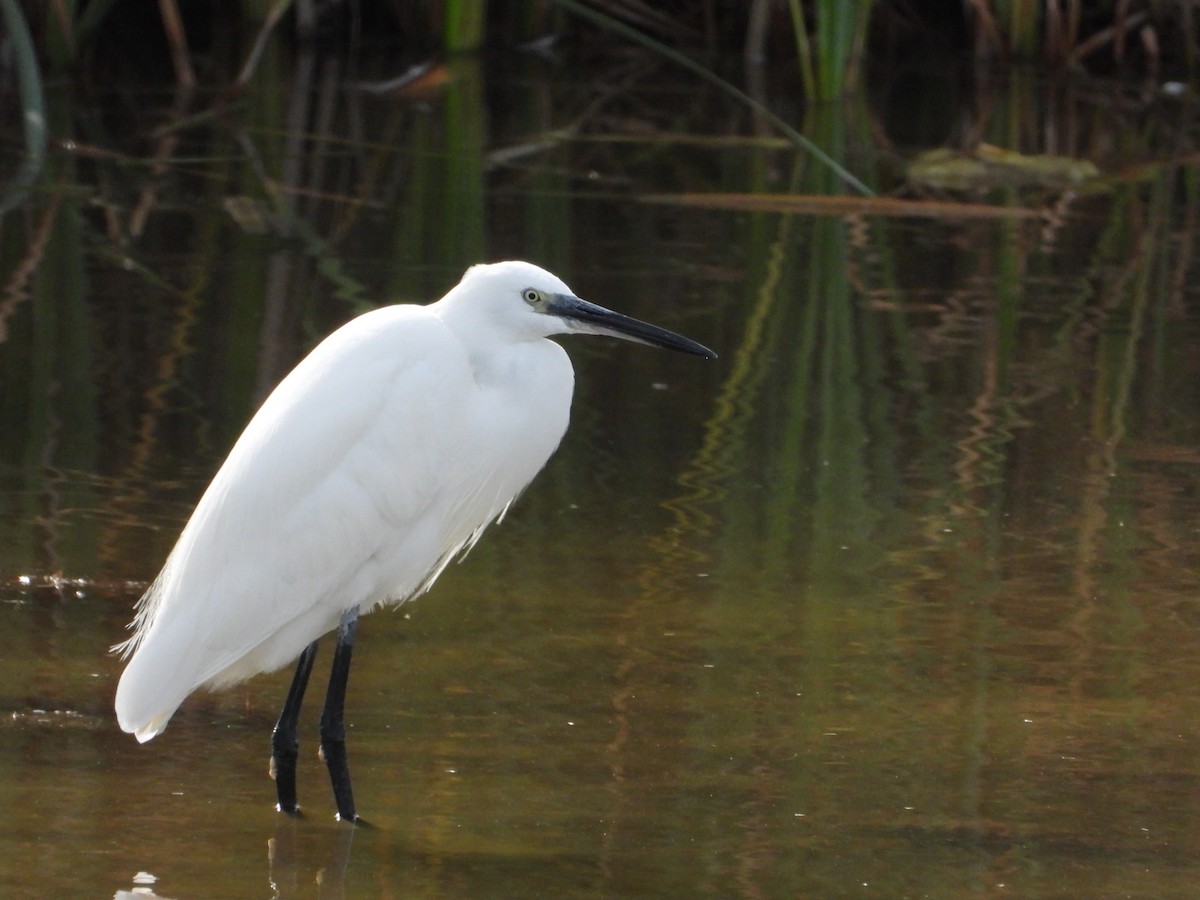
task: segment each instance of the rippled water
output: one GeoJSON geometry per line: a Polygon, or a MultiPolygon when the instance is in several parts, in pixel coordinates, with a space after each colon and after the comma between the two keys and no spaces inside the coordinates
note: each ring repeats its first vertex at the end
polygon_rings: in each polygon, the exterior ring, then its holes
{"type": "MultiPolygon", "coordinates": [[[[1111,178],[1086,190],[1002,188],[968,198],[1037,212],[1033,217],[785,215],[642,202],[660,192],[826,191],[837,181],[776,142],[755,143],[726,102],[647,63],[613,95],[614,69],[546,80],[539,66],[456,66],[434,98],[380,100],[355,94],[330,60],[309,69],[280,62],[278,92],[263,87],[231,118],[153,135],[170,110],[160,94],[112,97],[91,116],[68,90],[55,97],[56,123],[81,146],[57,148],[43,186],[0,223],[0,635],[0,883],[8,895],[106,895],[146,887],[161,896],[842,896],[1187,896],[1198,875],[1200,391],[1194,168],[1171,156],[1192,137],[1153,104],[1136,115],[1147,144],[1135,178],[1102,134],[1076,133],[1070,152],[1095,158],[1111,178]],[[474,260],[525,256],[559,272],[581,295],[689,334],[722,354],[715,363],[594,339],[564,339],[578,368],[574,422],[562,449],[505,521],[418,603],[364,619],[348,699],[351,763],[364,829],[338,824],[316,744],[317,703],[310,697],[300,772],[302,819],[277,816],[266,761],[287,672],[188,700],[161,737],[142,747],[116,727],[110,704],[121,664],[109,653],[219,460],[263,394],[320,335],[374,302],[436,298],[474,260]]],[[[808,120],[809,132],[884,190],[892,183],[875,132],[899,113],[848,106],[808,120]]],[[[1066,99],[1093,116],[1106,104],[1086,91],[1066,99]]]]}

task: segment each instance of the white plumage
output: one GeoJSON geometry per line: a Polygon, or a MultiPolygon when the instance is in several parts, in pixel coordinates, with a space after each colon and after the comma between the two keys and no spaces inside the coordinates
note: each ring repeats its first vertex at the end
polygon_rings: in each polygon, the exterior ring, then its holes
{"type": "Polygon", "coordinates": [[[712,356],[710,351],[681,337],[578,300],[560,279],[526,262],[474,266],[444,298],[428,306],[393,305],[359,316],[327,338],[277,386],[250,422],[209,486],[157,579],[139,602],[134,636],[120,648],[130,657],[116,693],[119,726],[145,742],[160,733],[183,700],[198,687],[220,688],[284,666],[349,613],[405,601],[428,589],[450,560],[471,546],[542,468],[567,428],[574,376],[565,350],[545,337],[571,331],[603,333],[712,356]]]}

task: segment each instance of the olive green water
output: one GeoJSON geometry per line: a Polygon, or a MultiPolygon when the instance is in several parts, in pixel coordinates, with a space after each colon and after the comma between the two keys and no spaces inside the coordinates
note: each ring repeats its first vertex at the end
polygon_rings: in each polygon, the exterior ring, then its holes
{"type": "MultiPolygon", "coordinates": [[[[88,99],[52,84],[51,123],[76,143],[54,146],[42,183],[0,220],[0,884],[4,896],[110,896],[142,886],[163,897],[378,896],[1193,896],[1200,872],[1200,295],[1195,286],[1197,187],[1185,110],[1150,99],[1112,119],[1121,84],[1062,91],[1010,84],[978,124],[991,142],[1020,133],[1032,107],[1075,124],[1055,153],[1093,158],[1115,177],[1086,191],[1005,186],[970,198],[1040,209],[1034,218],[823,216],[736,212],[643,202],[658,192],[831,191],[837,180],[776,141],[756,142],[744,112],[653,60],[622,57],[587,70],[527,58],[456,62],[428,96],[375,96],[352,87],[396,72],[395,59],[365,55],[353,72],[337,60],[288,56],[273,45],[256,89],[231,116],[153,133],[200,104],[139,86],[88,99]],[[564,339],[578,370],[573,425],[560,451],[503,523],[418,603],[364,619],[348,699],[351,763],[364,829],[338,824],[315,742],[319,688],[310,692],[300,774],[302,819],[276,815],[266,756],[287,672],[188,700],[161,737],[142,747],[117,728],[110,706],[121,663],[109,653],[211,474],[263,394],[324,333],[371,304],[435,299],[472,261],[518,256],[554,269],[582,296],[690,335],[721,354],[715,363],[595,338],[564,339]]],[[[881,191],[896,186],[896,153],[880,136],[928,125],[927,145],[943,141],[948,89],[927,106],[898,111],[882,93],[809,115],[805,130],[881,191]]],[[[1034,135],[1013,149],[1047,152],[1034,135]]]]}

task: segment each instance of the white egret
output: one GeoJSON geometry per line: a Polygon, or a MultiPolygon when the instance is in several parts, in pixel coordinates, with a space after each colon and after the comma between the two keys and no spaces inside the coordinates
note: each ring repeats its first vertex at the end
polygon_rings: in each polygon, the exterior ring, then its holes
{"type": "Polygon", "coordinates": [[[186,697],[201,686],[217,690],[300,659],[272,740],[272,761],[280,811],[296,813],[297,720],[320,636],[336,628],[337,640],[320,728],[321,753],[330,771],[339,818],[357,821],[345,751],[343,705],[358,616],[383,605],[399,604],[428,590],[450,560],[470,549],[490,523],[499,519],[554,452],[567,428],[574,378],[568,355],[547,336],[572,333],[602,334],[713,358],[713,351],[682,336],[581,300],[559,279],[530,263],[511,261],[472,267],[447,295],[429,306],[393,305],[360,315],[325,339],[279,384],[252,418],[202,497],[158,577],[138,603],[133,636],[117,648],[129,659],[116,692],[115,708],[120,727],[144,743],[160,733],[186,697]]]}

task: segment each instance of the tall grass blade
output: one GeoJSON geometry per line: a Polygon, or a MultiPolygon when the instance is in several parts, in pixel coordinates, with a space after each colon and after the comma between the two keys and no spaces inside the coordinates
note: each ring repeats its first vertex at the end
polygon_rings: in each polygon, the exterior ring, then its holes
{"type": "Polygon", "coordinates": [[[44,165],[48,138],[44,92],[33,42],[17,0],[0,0],[0,11],[9,37],[19,82],[26,156],[13,179],[0,196],[0,216],[14,207],[20,202],[39,175],[44,165]]]}
{"type": "Polygon", "coordinates": [[[552,0],[557,4],[568,11],[627,38],[648,48],[682,67],[734,97],[768,121],[791,141],[804,149],[836,174],[843,183],[865,196],[875,196],[874,192],[865,184],[832,158],[819,147],[764,105],[711,71],[683,54],[621,22],[572,0],[552,0]]]}
{"type": "Polygon", "coordinates": [[[445,47],[449,51],[465,51],[478,49],[483,43],[487,13],[487,0],[447,0],[443,6],[445,47]]]}
{"type": "Polygon", "coordinates": [[[813,62],[812,44],[809,38],[802,0],[788,0],[801,75],[807,97],[817,97],[816,77],[813,62]]]}

